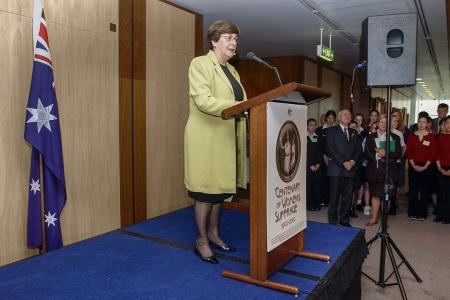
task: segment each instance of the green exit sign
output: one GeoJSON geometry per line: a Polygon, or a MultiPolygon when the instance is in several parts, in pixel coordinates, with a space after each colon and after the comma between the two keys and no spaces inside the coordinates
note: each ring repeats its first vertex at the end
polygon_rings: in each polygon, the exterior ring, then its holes
{"type": "Polygon", "coordinates": [[[334,61],[334,51],[327,47],[322,45],[318,45],[317,48],[317,56],[327,61],[331,61],[330,62],[334,61]]]}

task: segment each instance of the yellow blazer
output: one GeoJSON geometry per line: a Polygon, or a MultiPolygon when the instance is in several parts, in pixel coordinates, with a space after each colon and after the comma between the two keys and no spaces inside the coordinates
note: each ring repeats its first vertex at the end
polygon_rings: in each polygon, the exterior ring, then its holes
{"type": "MultiPolygon", "coordinates": [[[[190,113],[185,129],[185,186],[190,191],[214,194],[225,193],[236,193],[236,186],[247,188],[246,164],[246,136],[245,119],[236,119],[222,120],[221,111],[235,104],[233,89],[214,53],[210,50],[206,55],[194,58],[189,66],[189,91],[190,113]]],[[[239,75],[232,65],[226,64],[230,71],[239,83],[239,75]]],[[[246,95],[243,88],[245,100],[246,95]]]]}

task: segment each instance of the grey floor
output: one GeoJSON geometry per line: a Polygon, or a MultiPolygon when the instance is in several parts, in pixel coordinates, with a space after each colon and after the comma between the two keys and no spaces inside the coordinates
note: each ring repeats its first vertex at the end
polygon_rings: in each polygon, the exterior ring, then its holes
{"type": "MultiPolygon", "coordinates": [[[[407,196],[402,192],[400,196],[400,207],[396,216],[389,216],[388,224],[389,224],[388,232],[403,254],[423,280],[422,284],[416,281],[404,264],[399,268],[408,299],[450,299],[450,225],[432,222],[434,217],[430,208],[429,218],[422,222],[409,220],[406,210],[407,202],[407,196]]],[[[402,299],[398,285],[382,288],[376,285],[364,276],[362,276],[362,299],[402,299]]],[[[380,242],[379,240],[370,248],[370,252],[363,265],[363,271],[372,277],[378,278],[380,258],[380,242]]],[[[366,228],[366,240],[370,239],[382,228],[378,226],[381,222],[371,227],[364,227],[370,217],[358,212],[359,217],[351,219],[352,227],[366,228]]],[[[314,212],[308,212],[308,220],[327,222],[327,208],[314,212]]],[[[388,255],[386,255],[386,274],[391,274],[392,268],[388,255]]],[[[394,275],[390,281],[395,281],[394,275]]],[[[397,262],[401,260],[396,256],[397,262]]]]}

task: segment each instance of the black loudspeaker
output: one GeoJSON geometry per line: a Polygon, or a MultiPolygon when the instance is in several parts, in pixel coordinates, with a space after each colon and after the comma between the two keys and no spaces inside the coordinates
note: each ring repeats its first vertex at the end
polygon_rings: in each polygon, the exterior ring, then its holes
{"type": "Polygon", "coordinates": [[[361,58],[367,61],[367,86],[379,87],[382,86],[406,86],[415,85],[416,81],[416,58],[417,36],[417,14],[399,14],[395,15],[371,16],[364,20],[362,24],[361,49],[361,58]]]}

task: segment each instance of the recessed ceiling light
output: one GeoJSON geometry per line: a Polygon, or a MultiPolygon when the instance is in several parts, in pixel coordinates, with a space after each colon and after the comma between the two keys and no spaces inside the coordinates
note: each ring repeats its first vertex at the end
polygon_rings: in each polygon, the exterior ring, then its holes
{"type": "Polygon", "coordinates": [[[417,82],[418,81],[424,80],[421,78],[416,78],[417,82]]]}

